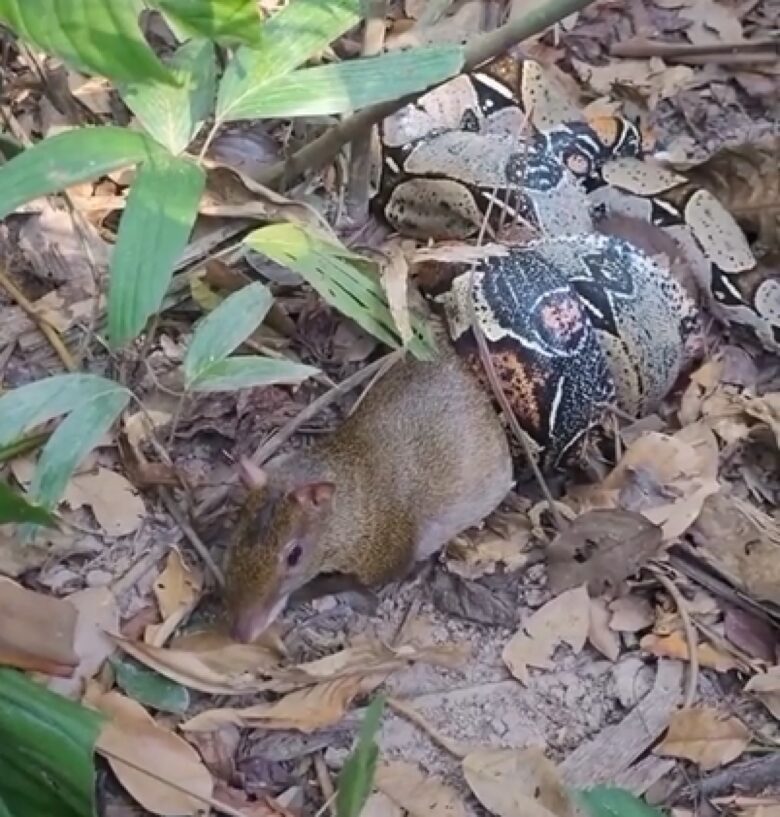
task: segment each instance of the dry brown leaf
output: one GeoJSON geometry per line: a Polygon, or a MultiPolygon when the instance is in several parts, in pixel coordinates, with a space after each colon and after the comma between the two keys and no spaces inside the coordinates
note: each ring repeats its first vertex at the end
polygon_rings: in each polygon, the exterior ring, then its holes
{"type": "Polygon", "coordinates": [[[620,654],[621,641],[619,636],[609,625],[611,616],[605,600],[601,598],[591,599],[590,616],[590,625],[588,635],[588,640],[590,644],[610,661],[616,661],[620,654]]]}
{"type": "Polygon", "coordinates": [[[742,26],[740,22],[738,13],[734,9],[713,0],[696,0],[694,4],[688,5],[679,12],[681,16],[692,21],[692,25],[685,29],[685,34],[693,45],[705,45],[723,42],[738,42],[743,40],[742,26]]]}
{"type": "Polygon", "coordinates": [[[89,505],[102,529],[110,536],[125,536],[137,530],[147,514],[143,501],[133,487],[121,474],[99,466],[94,473],[83,473],[75,475],[69,482],[63,499],[73,509],[89,505]]]}
{"type": "Polygon", "coordinates": [[[537,746],[522,750],[508,749],[487,749],[475,751],[464,758],[462,766],[465,778],[472,791],[487,810],[498,817],[568,817],[574,813],[573,806],[556,767],[537,746]]]}
{"type": "Polygon", "coordinates": [[[390,239],[381,247],[380,268],[380,279],[382,287],[386,295],[389,308],[400,337],[404,345],[412,339],[413,335],[407,297],[407,288],[409,272],[409,265],[400,239],[390,239]]]}
{"type": "Polygon", "coordinates": [[[196,751],[184,740],[170,731],[159,726],[140,704],[116,692],[101,693],[93,692],[87,702],[110,718],[103,727],[96,743],[97,750],[104,753],[112,769],[123,786],[142,807],[157,815],[195,815],[204,809],[203,798],[211,798],[213,789],[212,778],[196,751]],[[178,785],[182,792],[142,771],[146,770],[163,780],[169,780],[178,785]]]}
{"type": "Polygon", "coordinates": [[[542,669],[549,669],[552,665],[550,660],[557,646],[562,642],[568,643],[576,655],[580,652],[586,641],[590,625],[590,600],[585,585],[561,594],[538,610],[524,623],[523,627],[505,646],[502,652],[502,658],[512,674],[524,684],[528,679],[528,667],[533,666],[542,669]]]}
{"type": "Polygon", "coordinates": [[[757,674],[750,679],[744,688],[745,691],[754,693],[776,720],[780,720],[780,666],[772,666],[764,673],[757,674]]]}
{"type": "Polygon", "coordinates": [[[77,611],[75,630],[74,649],[79,662],[71,678],[52,678],[48,684],[50,689],[71,698],[80,698],[83,694],[85,682],[97,673],[105,661],[115,650],[111,635],[119,632],[119,612],[117,600],[109,588],[103,587],[82,590],[68,596],[67,600],[77,611]]]}
{"type": "Polygon", "coordinates": [[[403,817],[403,811],[401,807],[385,794],[382,792],[373,792],[368,798],[363,808],[360,813],[360,817],[403,817]]]}
{"type": "MultiPolygon", "coordinates": [[[[653,633],[644,636],[640,641],[640,648],[658,657],[665,657],[689,661],[689,651],[688,644],[683,634],[679,630],[668,635],[660,636],[653,633]]],[[[697,647],[698,662],[701,667],[710,668],[723,673],[740,668],[740,664],[729,654],[718,650],[708,643],[699,643],[697,647]]]]}
{"type": "Polygon", "coordinates": [[[557,593],[585,583],[591,596],[618,594],[625,580],[637,572],[650,559],[657,555],[662,545],[662,530],[639,513],[615,509],[595,509],[578,516],[571,525],[558,534],[548,548],[548,579],[551,592],[557,593]]]}
{"type": "Polygon", "coordinates": [[[245,728],[258,728],[282,730],[294,729],[306,733],[333,725],[341,720],[356,697],[370,693],[386,679],[388,673],[365,675],[357,674],[338,678],[295,691],[272,703],[263,703],[241,709],[225,708],[206,710],[184,723],[181,728],[186,731],[209,731],[216,730],[227,724],[245,728]]]}
{"type": "Polygon", "coordinates": [[[698,707],[679,711],[672,716],[668,730],[661,744],[654,750],[656,754],[687,759],[699,765],[702,771],[708,771],[729,763],[740,756],[750,742],[750,731],[741,721],[734,717],[728,716],[713,708],[705,707],[698,707]]]}
{"type": "Polygon", "coordinates": [[[449,570],[465,578],[472,579],[495,573],[500,564],[509,572],[519,569],[528,562],[528,548],[533,536],[532,525],[526,514],[508,513],[495,515],[489,522],[490,526],[478,531],[465,533],[452,540],[448,545],[446,551],[446,562],[449,570]]]}
{"type": "Polygon", "coordinates": [[[12,666],[19,669],[36,671],[49,675],[70,677],[78,661],[74,646],[77,611],[70,602],[24,588],[8,578],[0,577],[0,619],[3,623],[0,629],[0,665],[12,666]]]}
{"type": "Polygon", "coordinates": [[[86,535],[82,532],[68,529],[64,530],[49,529],[40,531],[33,541],[27,541],[20,535],[16,526],[10,525],[0,525],[0,574],[11,577],[18,577],[29,570],[42,567],[59,559],[76,554],[92,554],[102,551],[104,544],[94,536],[86,535]]]}
{"type": "Polygon", "coordinates": [[[757,397],[753,397],[743,398],[742,405],[746,414],[759,420],[768,426],[775,436],[777,444],[780,448],[780,392],[773,392],[757,397]]]}
{"type": "Polygon", "coordinates": [[[481,245],[468,244],[457,242],[443,242],[437,245],[416,247],[407,251],[410,265],[414,266],[431,262],[462,264],[476,263],[488,257],[505,257],[509,251],[507,246],[503,244],[488,243],[481,245]]]}
{"type": "Polygon", "coordinates": [[[412,817],[466,817],[467,810],[457,791],[436,778],[425,775],[415,764],[403,761],[381,762],[377,764],[374,783],[375,787],[404,809],[412,817]]]}
{"type": "Polygon", "coordinates": [[[166,566],[155,582],[153,588],[162,619],[162,623],[149,625],[144,633],[144,642],[153,646],[162,647],[174,631],[189,615],[198,603],[201,594],[203,579],[202,574],[184,564],[180,551],[174,546],[169,554],[166,566]]]}
{"type": "Polygon", "coordinates": [[[627,632],[634,633],[652,626],[654,619],[653,608],[649,601],[641,596],[635,595],[628,595],[612,601],[609,606],[612,616],[610,623],[610,628],[618,632],[627,632]]]}

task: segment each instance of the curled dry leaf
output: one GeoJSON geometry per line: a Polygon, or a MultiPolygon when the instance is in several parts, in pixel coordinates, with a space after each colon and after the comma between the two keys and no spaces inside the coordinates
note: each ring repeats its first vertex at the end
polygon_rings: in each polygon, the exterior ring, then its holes
{"type": "Polygon", "coordinates": [[[181,728],[186,731],[210,731],[219,729],[227,724],[245,728],[259,728],[279,730],[295,729],[307,733],[336,724],[342,719],[354,699],[371,692],[384,681],[388,673],[368,675],[354,675],[338,678],[295,691],[272,703],[263,703],[241,709],[225,708],[206,710],[184,723],[181,728]]]}
{"type": "Polygon", "coordinates": [[[667,733],[662,742],[654,751],[658,755],[689,759],[697,764],[704,772],[725,765],[740,756],[750,742],[750,733],[747,727],[737,718],[725,715],[714,708],[704,707],[697,707],[676,712],[672,717],[667,733]]]}
{"type": "MultiPolygon", "coordinates": [[[[640,640],[640,648],[658,657],[666,657],[686,661],[690,661],[690,654],[688,644],[683,634],[679,630],[663,636],[652,633],[645,636],[640,640]]],[[[699,643],[696,648],[700,667],[710,668],[723,673],[742,667],[733,655],[718,650],[709,643],[699,643]]]]}
{"type": "Polygon", "coordinates": [[[140,704],[116,692],[96,693],[89,696],[88,704],[109,716],[96,742],[97,749],[105,755],[112,769],[123,786],[142,807],[157,815],[195,815],[204,809],[204,798],[211,798],[213,789],[212,777],[195,750],[182,738],[159,726],[140,704]],[[179,788],[175,788],[163,781],[171,781],[179,788]]]}
{"type": "Polygon", "coordinates": [[[531,747],[523,750],[507,749],[486,749],[473,752],[463,759],[463,772],[469,786],[478,799],[489,812],[497,817],[569,817],[573,812],[573,807],[557,768],[538,747],[531,747]]]}
{"type": "Polygon", "coordinates": [[[407,298],[407,286],[409,271],[409,265],[400,239],[390,239],[381,247],[380,268],[380,279],[382,287],[386,294],[389,308],[400,337],[404,344],[408,343],[413,337],[407,298]]]}
{"type": "Polygon", "coordinates": [[[78,661],[74,646],[77,611],[70,602],[24,588],[8,578],[0,577],[0,665],[65,677],[70,677],[78,661]]]}
{"type": "Polygon", "coordinates": [[[639,513],[617,509],[594,509],[576,518],[571,525],[559,533],[548,549],[548,574],[550,590],[555,594],[585,583],[591,595],[596,596],[607,593],[614,596],[620,591],[625,579],[634,574],[650,559],[656,556],[662,544],[662,530],[639,513]]]}
{"type": "Polygon", "coordinates": [[[754,693],[776,720],[780,720],[780,666],[775,666],[770,668],[767,672],[758,674],[752,677],[744,687],[745,691],[754,693]]]}
{"type": "Polygon", "coordinates": [[[620,638],[616,632],[609,627],[610,614],[605,600],[601,598],[590,599],[590,625],[588,635],[588,640],[592,646],[609,660],[614,662],[618,659],[620,652],[620,638]]]}
{"type": "Polygon", "coordinates": [[[376,769],[374,783],[375,787],[406,811],[412,817],[466,817],[467,813],[466,807],[456,790],[445,784],[436,778],[426,776],[415,764],[403,761],[379,762],[376,769]]]}
{"type": "Polygon", "coordinates": [[[162,647],[174,631],[189,615],[198,603],[201,594],[203,578],[201,572],[185,565],[179,549],[174,547],[170,551],[166,566],[153,585],[153,589],[162,619],[162,623],[149,625],[144,633],[144,641],[153,646],[162,647]]]}
{"type": "Polygon", "coordinates": [[[551,659],[556,647],[562,642],[567,643],[575,653],[579,653],[585,644],[590,626],[590,600],[585,585],[561,594],[533,614],[505,646],[501,656],[513,676],[525,684],[528,679],[528,667],[533,666],[542,669],[548,669],[552,667],[551,659]]]}

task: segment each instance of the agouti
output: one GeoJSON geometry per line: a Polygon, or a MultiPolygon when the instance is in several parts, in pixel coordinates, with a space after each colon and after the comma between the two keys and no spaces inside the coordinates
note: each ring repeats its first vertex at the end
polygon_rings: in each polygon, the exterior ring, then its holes
{"type": "Polygon", "coordinates": [[[460,532],[484,519],[506,496],[512,486],[512,463],[506,434],[487,392],[445,342],[436,362],[421,362],[408,358],[396,363],[373,385],[352,415],[333,433],[304,448],[278,457],[263,468],[247,468],[244,476],[251,486],[228,558],[225,595],[234,639],[243,642],[253,642],[283,610],[290,595],[322,573],[346,574],[367,587],[403,577],[417,561],[432,555],[460,532]]]}

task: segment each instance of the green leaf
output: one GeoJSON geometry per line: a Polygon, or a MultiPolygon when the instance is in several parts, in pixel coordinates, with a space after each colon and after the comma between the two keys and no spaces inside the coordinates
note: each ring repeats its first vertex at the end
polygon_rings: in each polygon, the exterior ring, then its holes
{"type": "MultiPolygon", "coordinates": [[[[304,277],[326,301],[359,324],[364,329],[391,347],[398,347],[400,342],[394,320],[388,306],[386,297],[377,276],[363,271],[358,264],[370,268],[366,261],[340,245],[308,232],[300,226],[290,223],[282,223],[261,228],[252,232],[244,239],[244,243],[278,263],[288,267],[304,277]]],[[[411,321],[414,335],[407,348],[418,358],[431,359],[435,348],[430,327],[415,315],[411,321]]]]}
{"type": "Polygon", "coordinates": [[[191,40],[180,47],[168,63],[179,83],[178,87],[154,83],[129,83],[119,88],[123,100],[135,114],[148,133],[173,154],[178,154],[185,150],[197,133],[202,123],[213,111],[216,89],[216,68],[214,46],[206,40],[191,40]]]}
{"type": "Polygon", "coordinates": [[[200,198],[205,185],[205,174],[202,168],[188,160],[159,153],[139,167],[122,216],[110,270],[108,305],[108,334],[111,345],[115,347],[135,338],[143,329],[148,319],[159,309],[171,279],[174,265],[183,253],[197,215],[200,198]]]}
{"type": "Polygon", "coordinates": [[[51,54],[58,56],[78,70],[100,74],[115,81],[130,80],[173,82],[172,76],[159,61],[144,39],[138,24],[139,3],[135,0],[0,0],[0,22],[4,22],[22,38],[51,54]]]}
{"type": "Polygon", "coordinates": [[[193,391],[202,392],[233,391],[239,389],[282,384],[296,384],[318,373],[319,369],[290,361],[257,356],[235,356],[208,366],[189,388],[193,391]]]}
{"type": "Polygon", "coordinates": [[[258,282],[247,285],[230,295],[196,325],[193,337],[183,363],[185,382],[188,387],[202,376],[205,371],[214,364],[223,360],[252,334],[264,318],[273,301],[272,293],[262,284],[258,282]]]}
{"type": "Polygon", "coordinates": [[[345,763],[339,775],[336,802],[337,817],[359,817],[372,788],[378,753],[375,737],[385,704],[384,697],[380,695],[376,697],[368,707],[362,723],[357,745],[345,763]]]}
{"type": "Polygon", "coordinates": [[[77,129],[61,133],[43,140],[0,167],[0,219],[4,218],[19,206],[37,197],[58,192],[72,185],[93,179],[111,171],[135,164],[148,158],[154,152],[159,152],[157,145],[145,135],[121,127],[103,126],[77,129]]]}
{"type": "Polygon", "coordinates": [[[190,703],[189,690],[177,683],[168,679],[130,659],[124,658],[109,658],[116,675],[117,684],[132,698],[142,704],[160,711],[178,714],[186,712],[190,703]]]}
{"type": "Polygon", "coordinates": [[[51,815],[58,817],[86,817],[95,814],[95,788],[94,747],[103,721],[99,714],[50,691],[15,670],[0,667],[0,813],[20,817],[51,815]]]}
{"type": "Polygon", "coordinates": [[[49,420],[72,411],[88,402],[121,387],[112,381],[98,376],[86,374],[63,374],[53,376],[16,388],[0,397],[0,446],[4,446],[20,437],[23,433],[49,420]]]}
{"type": "Polygon", "coordinates": [[[261,21],[256,0],[152,0],[151,4],[166,13],[185,31],[191,34],[226,43],[243,42],[249,45],[258,45],[262,42],[261,21]]]}
{"type": "Polygon", "coordinates": [[[73,472],[109,429],[130,400],[130,392],[117,384],[112,384],[103,394],[78,407],[61,423],[43,448],[35,471],[29,493],[46,508],[52,508],[62,496],[73,472]]]}
{"type": "Polygon", "coordinates": [[[464,59],[462,47],[449,45],[414,49],[298,70],[255,87],[239,109],[240,117],[233,112],[230,119],[246,118],[310,116],[341,114],[424,90],[457,74],[462,68],[464,59]]]}
{"type": "Polygon", "coordinates": [[[50,512],[26,499],[22,494],[18,493],[5,483],[0,481],[0,524],[15,523],[30,523],[52,527],[56,526],[55,520],[50,512]]]}
{"type": "Polygon", "coordinates": [[[224,121],[245,118],[271,83],[304,63],[360,21],[361,0],[292,0],[284,9],[274,14],[264,26],[262,44],[256,49],[240,48],[226,68],[220,84],[217,105],[217,120],[224,121]]]}
{"type": "Polygon", "coordinates": [[[588,815],[592,817],[665,817],[662,812],[650,806],[627,790],[619,788],[600,785],[587,790],[574,790],[574,795],[588,815]]]}

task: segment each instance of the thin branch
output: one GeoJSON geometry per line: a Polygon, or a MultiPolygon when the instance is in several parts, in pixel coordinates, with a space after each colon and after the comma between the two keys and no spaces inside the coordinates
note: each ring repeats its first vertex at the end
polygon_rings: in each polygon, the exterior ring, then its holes
{"type": "MultiPolygon", "coordinates": [[[[261,184],[278,187],[283,179],[290,180],[307,170],[317,170],[324,166],[337,154],[341,147],[408,103],[414,101],[420,94],[415,94],[364,109],[349,117],[297,152],[287,160],[270,166],[257,180],[261,184]]],[[[594,0],[550,0],[543,5],[516,19],[511,20],[499,28],[475,38],[465,50],[464,71],[471,71],[487,61],[501,54],[516,43],[541,32],[573,13],[590,5],[594,0]]]]}

